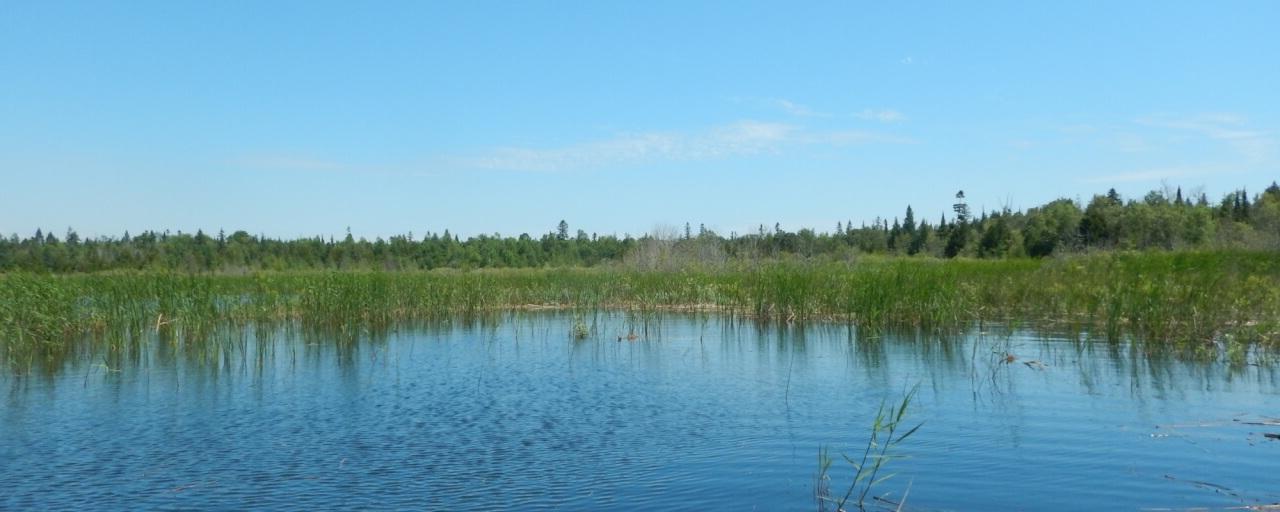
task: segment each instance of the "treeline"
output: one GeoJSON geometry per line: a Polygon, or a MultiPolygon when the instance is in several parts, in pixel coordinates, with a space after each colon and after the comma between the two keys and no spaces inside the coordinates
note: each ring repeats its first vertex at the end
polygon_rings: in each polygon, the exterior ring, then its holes
{"type": "Polygon", "coordinates": [[[792,234],[775,227],[771,233],[762,226],[754,236],[730,238],[725,243],[731,257],[758,254],[768,257],[786,254],[812,255],[837,254],[851,250],[861,253],[931,256],[945,258],[961,256],[983,258],[1042,257],[1056,254],[1097,250],[1153,250],[1220,249],[1280,250],[1280,186],[1273,182],[1263,193],[1251,196],[1244,188],[1228,194],[1213,204],[1204,193],[1194,198],[1185,196],[1180,188],[1170,191],[1151,191],[1140,199],[1126,199],[1112,189],[1082,205],[1071,199],[1059,199],[1025,211],[1000,210],[973,215],[962,191],[958,192],[949,218],[944,213],[934,222],[917,218],[909,205],[903,218],[877,219],[869,226],[852,227],[849,223],[838,223],[835,232],[823,235],[804,228],[792,234]]]}
{"type": "Polygon", "coordinates": [[[1024,211],[971,212],[962,192],[956,194],[950,217],[944,214],[935,221],[918,217],[909,205],[901,218],[881,219],[854,227],[851,222],[838,222],[833,232],[760,227],[755,233],[722,235],[701,227],[695,231],[687,223],[682,233],[644,235],[640,237],[586,234],[582,229],[571,235],[564,220],[552,231],[538,236],[479,235],[463,240],[447,231],[416,237],[411,234],[369,240],[348,235],[340,239],[319,237],[281,240],[238,231],[228,234],[145,232],[140,234],[83,239],[69,228],[62,237],[40,230],[28,237],[0,237],[0,271],[87,272],[122,269],[186,271],[190,272],[310,269],[376,269],[387,270],[452,268],[591,266],[610,261],[650,268],[765,258],[808,257],[844,258],[856,254],[891,254],[912,256],[998,258],[1035,257],[1092,250],[1172,250],[1205,248],[1280,249],[1280,187],[1274,183],[1261,194],[1251,195],[1245,190],[1237,190],[1212,203],[1204,194],[1186,198],[1181,191],[1152,191],[1140,199],[1126,199],[1111,190],[1083,204],[1064,198],[1024,211]]]}
{"type": "Polygon", "coordinates": [[[636,241],[609,236],[589,236],[580,231],[575,238],[561,233],[551,233],[536,239],[529,236],[509,237],[482,235],[462,240],[446,231],[416,238],[411,234],[368,240],[347,235],[341,239],[318,237],[284,240],[252,235],[242,230],[227,234],[148,232],[114,238],[81,239],[72,229],[62,238],[38,231],[30,238],[0,238],[0,271],[90,272],[119,269],[196,271],[231,271],[317,269],[369,269],[390,270],[452,268],[572,266],[589,266],[620,259],[636,241]]]}

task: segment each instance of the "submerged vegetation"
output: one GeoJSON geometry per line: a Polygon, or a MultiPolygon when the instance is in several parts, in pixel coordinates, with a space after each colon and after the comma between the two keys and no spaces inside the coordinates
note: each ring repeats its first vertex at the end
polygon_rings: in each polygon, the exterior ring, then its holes
{"type": "Polygon", "coordinates": [[[305,325],[355,329],[392,326],[399,322],[520,309],[625,309],[637,311],[706,310],[763,321],[834,320],[866,328],[965,329],[989,324],[1066,327],[1091,337],[1134,339],[1195,349],[1228,348],[1242,354],[1251,347],[1280,341],[1280,258],[1265,252],[1215,252],[1101,253],[1049,259],[978,260],[863,257],[847,262],[784,261],[703,268],[643,271],[625,267],[386,272],[294,271],[234,275],[155,272],[58,275],[15,273],[0,275],[0,356],[12,365],[28,366],[59,357],[77,340],[89,339],[99,343],[124,343],[150,333],[163,332],[178,340],[195,340],[219,326],[299,322],[305,325]]]}

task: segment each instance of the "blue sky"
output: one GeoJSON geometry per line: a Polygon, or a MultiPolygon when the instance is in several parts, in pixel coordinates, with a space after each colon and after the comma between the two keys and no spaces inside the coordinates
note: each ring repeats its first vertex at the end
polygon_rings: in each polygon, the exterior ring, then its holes
{"type": "Polygon", "coordinates": [[[544,234],[562,218],[587,232],[640,234],[661,226],[706,225],[723,233],[753,231],[759,224],[832,230],[838,221],[900,215],[907,203],[931,219],[949,209],[954,191],[964,188],[974,208],[1029,207],[1060,197],[1084,198],[1112,187],[1129,196],[1166,185],[1203,190],[1213,198],[1243,185],[1258,191],[1280,174],[1280,2],[1076,2],[938,3],[570,2],[115,2],[3,1],[0,11],[0,232],[28,234],[38,228],[102,236],[146,229],[247,231],[283,237],[352,233],[369,237],[447,229],[460,233],[544,234]]]}

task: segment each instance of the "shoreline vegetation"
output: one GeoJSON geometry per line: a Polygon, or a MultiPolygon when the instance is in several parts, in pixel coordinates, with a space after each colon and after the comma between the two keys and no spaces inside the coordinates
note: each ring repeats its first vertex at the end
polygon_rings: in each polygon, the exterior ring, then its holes
{"type": "Polygon", "coordinates": [[[1094,338],[1137,341],[1198,351],[1222,352],[1240,362],[1250,350],[1280,342],[1280,259],[1272,252],[1228,251],[1175,252],[1106,252],[1039,259],[977,260],[866,256],[847,261],[777,261],[665,270],[640,270],[620,265],[577,268],[404,271],[296,271],[241,274],[154,272],[119,272],[69,275],[16,273],[0,274],[0,356],[12,366],[31,367],[61,359],[79,339],[101,344],[129,344],[159,331],[177,340],[198,340],[221,326],[296,322],[312,328],[376,329],[414,321],[532,309],[564,309],[583,314],[604,309],[642,312],[709,311],[760,322],[841,321],[865,330],[908,328],[931,332],[958,331],[993,324],[1039,328],[1062,328],[1094,338]]]}
{"type": "Polygon", "coordinates": [[[217,236],[157,233],[83,240],[70,229],[63,239],[41,231],[26,239],[0,237],[0,358],[18,368],[61,359],[78,342],[112,349],[158,333],[193,345],[219,327],[296,322],[306,327],[347,330],[383,329],[398,323],[520,310],[563,309],[579,314],[607,309],[646,313],[701,311],[760,322],[843,322],[863,330],[914,329],[923,332],[954,332],[991,325],[1062,330],[1095,339],[1130,340],[1244,360],[1251,351],[1280,343],[1280,186],[1274,183],[1259,195],[1235,190],[1214,206],[1203,192],[1153,191],[1140,200],[1126,200],[1112,189],[1085,204],[1063,198],[1029,210],[972,214],[962,191],[956,194],[950,219],[944,214],[936,224],[917,219],[909,206],[903,219],[881,220],[859,227],[839,222],[833,232],[767,230],[725,237],[701,227],[657,232],[639,238],[572,234],[566,221],[540,238],[481,235],[464,240],[448,233],[370,240],[313,238],[283,241],[236,232],[217,236]]]}

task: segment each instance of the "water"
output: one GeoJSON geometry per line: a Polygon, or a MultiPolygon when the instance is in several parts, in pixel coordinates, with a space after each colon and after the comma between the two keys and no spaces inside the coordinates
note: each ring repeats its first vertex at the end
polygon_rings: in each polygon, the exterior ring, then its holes
{"type": "MultiPolygon", "coordinates": [[[[896,502],[907,492],[907,510],[1052,510],[1226,507],[1280,502],[1280,442],[1263,437],[1280,426],[1252,425],[1280,415],[1278,371],[1266,366],[1190,362],[1107,343],[1081,343],[1022,332],[941,338],[905,335],[863,336],[844,326],[755,326],[713,316],[669,316],[643,323],[621,315],[600,315],[588,340],[569,341],[572,318],[562,314],[524,314],[489,323],[410,328],[350,340],[286,330],[237,333],[201,360],[157,344],[131,358],[93,357],[27,376],[4,373],[0,439],[0,509],[553,509],[812,510],[818,448],[859,455],[877,406],[919,385],[906,422],[924,424],[887,468],[897,474],[873,490],[896,502]],[[640,339],[617,341],[634,327],[640,339]]],[[[835,464],[830,486],[843,492],[851,474],[846,463],[835,464]]]]}

